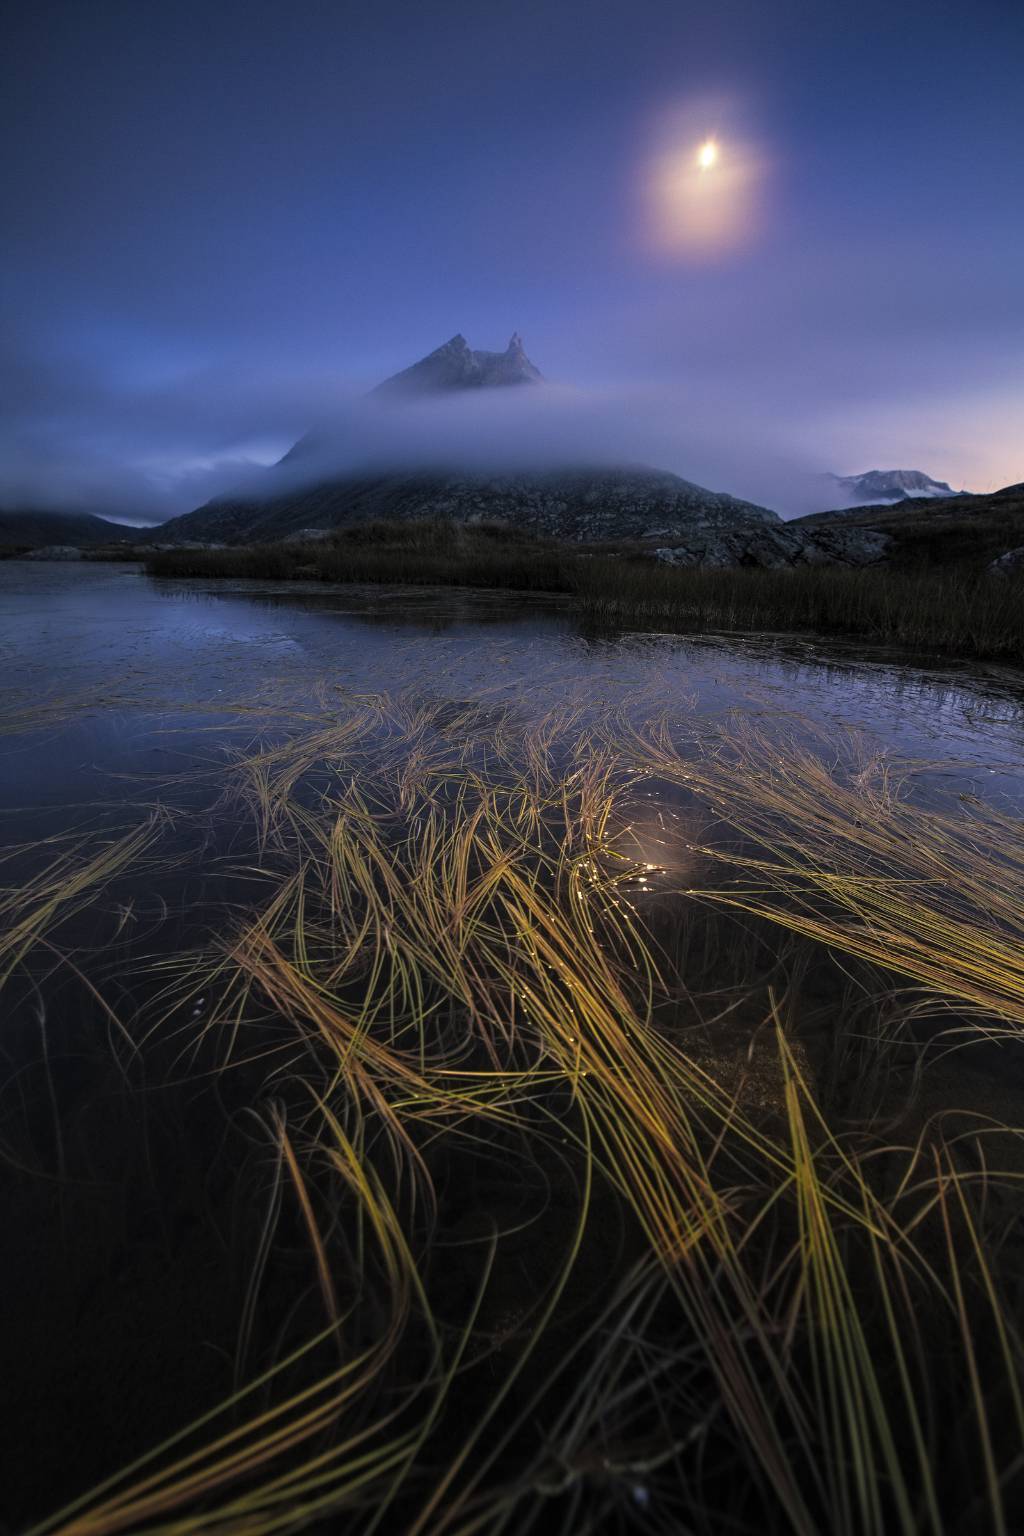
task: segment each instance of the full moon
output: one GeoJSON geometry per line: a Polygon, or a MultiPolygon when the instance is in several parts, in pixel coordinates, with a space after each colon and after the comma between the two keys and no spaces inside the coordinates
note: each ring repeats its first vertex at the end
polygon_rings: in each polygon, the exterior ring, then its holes
{"type": "Polygon", "coordinates": [[[763,153],[743,136],[737,112],[716,97],[666,109],[656,122],[646,171],[652,242],[666,256],[704,261],[741,244],[754,234],[760,211],[760,187],[766,163],[763,153]]]}

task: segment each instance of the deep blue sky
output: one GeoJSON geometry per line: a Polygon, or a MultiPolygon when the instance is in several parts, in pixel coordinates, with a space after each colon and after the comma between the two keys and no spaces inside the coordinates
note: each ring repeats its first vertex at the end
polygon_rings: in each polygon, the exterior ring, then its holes
{"type": "Polygon", "coordinates": [[[515,327],[544,373],[638,416],[646,407],[680,428],[666,467],[783,505],[788,482],[827,468],[914,467],[977,490],[1024,478],[1024,28],[1023,0],[713,0],[432,1],[428,4],[236,0],[40,0],[6,8],[0,80],[0,300],[0,504],[82,505],[150,518],[185,509],[232,479],[241,460],[272,457],[324,410],[462,330],[475,347],[502,347],[515,327]],[[672,154],[687,168],[705,136],[719,143],[721,176],[738,174],[736,218],[703,243],[691,237],[686,192],[670,239],[652,186],[672,154]]]}

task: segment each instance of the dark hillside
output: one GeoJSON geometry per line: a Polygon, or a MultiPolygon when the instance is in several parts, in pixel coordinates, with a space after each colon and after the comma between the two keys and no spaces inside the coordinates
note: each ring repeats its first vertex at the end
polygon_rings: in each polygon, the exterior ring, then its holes
{"type": "Polygon", "coordinates": [[[886,534],[892,539],[888,562],[898,568],[921,568],[962,564],[981,570],[1001,555],[1024,544],[1024,482],[984,495],[961,494],[945,498],[914,498],[889,506],[869,506],[815,514],[796,520],[788,526],[806,528],[833,522],[886,534]]]}
{"type": "Polygon", "coordinates": [[[124,541],[139,542],[148,538],[151,530],[130,528],[91,514],[29,511],[0,511],[0,549],[8,551],[27,550],[52,545],[70,545],[82,548],[124,541]]]}

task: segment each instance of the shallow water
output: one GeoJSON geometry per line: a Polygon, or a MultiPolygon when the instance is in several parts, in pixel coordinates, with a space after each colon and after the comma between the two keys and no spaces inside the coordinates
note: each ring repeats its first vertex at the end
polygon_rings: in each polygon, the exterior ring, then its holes
{"type": "MultiPolygon", "coordinates": [[[[585,633],[563,599],[441,589],[337,588],[254,582],[156,581],[127,565],[0,562],[0,847],[23,849],[1,883],[7,888],[55,851],[45,841],[70,831],[137,825],[141,807],[209,811],[224,776],[224,750],[342,718],[364,697],[436,706],[437,731],[453,739],[498,719],[523,730],[558,706],[595,722],[613,714],[641,728],[662,717],[671,726],[794,738],[828,758],[890,761],[909,776],[907,794],[943,805],[969,794],[1011,811],[1024,803],[1024,677],[1003,668],[941,664],[804,638],[585,633]]],[[[170,1012],[171,1036],[147,1054],[151,1016],[167,1009],[168,961],[226,931],[240,909],[261,899],[259,860],[244,815],[222,807],[213,816],[170,822],[161,864],[130,869],[60,928],[60,956],[45,949],[5,996],[7,1027],[0,1045],[0,1190],[18,1249],[0,1276],[0,1402],[38,1456],[10,1473],[0,1523],[44,1514],[222,1397],[263,1352],[323,1321],[310,1299],[307,1242],[284,1217],[262,1289],[248,1355],[234,1359],[256,1240],[266,1213],[268,1151],[255,1132],[246,1073],[218,1074],[193,1037],[203,1020],[204,996],[170,1012]],[[123,1026],[147,1051],[125,1050],[123,1026]]],[[[582,1261],[581,1288],[599,1290],[618,1231],[614,1212],[602,1212],[582,1261]]],[[[500,1167],[477,1199],[514,1229],[529,1192],[507,1188],[500,1167]]],[[[454,1261],[437,1297],[457,1327],[468,1279],[454,1261]]],[[[542,1223],[515,1253],[518,1265],[543,1264],[551,1237],[542,1223]]],[[[482,1209],[461,1209],[452,1222],[452,1253],[463,1250],[482,1209]]],[[[493,1323],[514,1300],[507,1270],[499,1266],[493,1323]]],[[[362,757],[371,778],[375,736],[362,757]]]]}
{"type": "Polygon", "coordinates": [[[750,725],[845,742],[852,732],[861,750],[929,766],[917,786],[942,785],[1016,805],[1024,794],[1024,676],[1006,668],[905,658],[869,648],[790,637],[587,634],[560,598],[439,589],[329,587],[247,581],[153,580],[137,566],[0,562],[0,655],[8,736],[0,739],[0,802],[6,808],[66,804],[118,788],[110,774],[155,773],[181,765],[191,747],[208,755],[218,721],[240,728],[239,707],[263,714],[308,702],[311,685],[323,681],[341,696],[403,692],[434,701],[475,699],[513,709],[524,723],[571,697],[592,710],[621,709],[641,723],[657,717],[750,725]],[[162,733],[173,724],[173,745],[162,733]]]}

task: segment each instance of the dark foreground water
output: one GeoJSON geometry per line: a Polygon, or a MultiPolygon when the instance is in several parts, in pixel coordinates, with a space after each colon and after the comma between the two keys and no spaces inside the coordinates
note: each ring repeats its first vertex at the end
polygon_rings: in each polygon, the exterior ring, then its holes
{"type": "MultiPolygon", "coordinates": [[[[1004,668],[941,665],[806,639],[584,633],[562,600],[446,590],[302,587],[260,582],[155,581],[126,565],[0,563],[0,847],[4,896],[60,854],[66,834],[126,829],[157,808],[184,818],[163,835],[161,862],[135,864],[60,926],[59,941],[10,975],[0,1051],[0,1161],[6,1241],[0,1280],[0,1387],[5,1429],[0,1522],[20,1530],[195,1416],[320,1317],[309,1295],[308,1245],[298,1218],[283,1216],[259,1286],[259,1318],[249,1317],[254,1243],[266,1219],[271,1157],[250,1114],[246,1073],[219,1075],[195,1035],[206,999],[192,995],[169,1035],[140,1050],[151,1018],[167,1014],[179,957],[214,934],[259,888],[259,855],[246,814],[227,806],[198,825],[183,813],[216,805],[226,747],[245,752],[301,721],[313,730],[362,701],[398,700],[432,710],[450,735],[467,709],[521,733],[553,711],[574,709],[582,722],[616,716],[641,728],[657,721],[808,741],[820,756],[891,761],[914,797],[946,803],[963,794],[1012,810],[1024,799],[1024,678],[1004,668]]],[[[511,1226],[525,1193],[490,1192],[488,1202],[507,1205],[511,1226]]],[[[584,1249],[581,1272],[597,1286],[605,1259],[584,1249]]]]}

